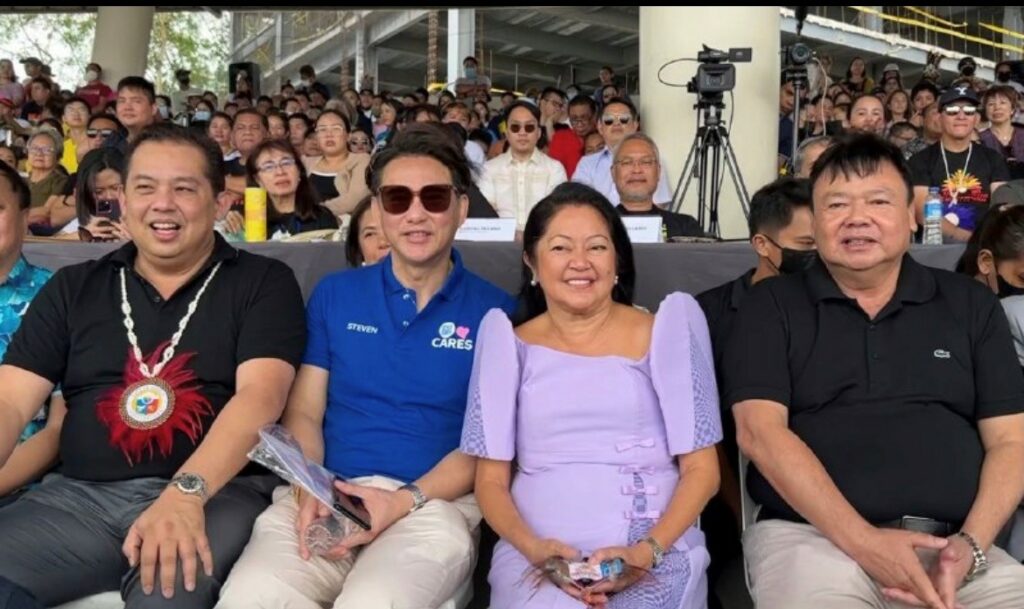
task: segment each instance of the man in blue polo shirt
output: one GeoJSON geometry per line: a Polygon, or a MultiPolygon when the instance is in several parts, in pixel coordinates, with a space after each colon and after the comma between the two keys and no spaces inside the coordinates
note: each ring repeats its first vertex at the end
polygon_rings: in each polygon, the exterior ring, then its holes
{"type": "Polygon", "coordinates": [[[350,481],[339,489],[362,500],[370,515],[372,530],[351,534],[327,554],[314,557],[306,546],[304,534],[311,521],[327,512],[313,497],[295,497],[285,489],[278,489],[273,506],[258,519],[250,542],[225,585],[218,608],[317,607],[331,605],[336,608],[439,606],[454,596],[471,572],[475,556],[473,533],[481,517],[471,494],[475,469],[472,459],[458,452],[474,346],[481,319],[493,307],[511,311],[515,303],[506,293],[466,270],[452,245],[456,230],[466,217],[471,173],[463,152],[438,125],[424,123],[407,126],[371,163],[373,204],[381,215],[383,232],[392,245],[391,254],[378,264],[329,276],[318,285],[307,307],[309,337],[306,355],[283,419],[308,456],[350,481]]]}

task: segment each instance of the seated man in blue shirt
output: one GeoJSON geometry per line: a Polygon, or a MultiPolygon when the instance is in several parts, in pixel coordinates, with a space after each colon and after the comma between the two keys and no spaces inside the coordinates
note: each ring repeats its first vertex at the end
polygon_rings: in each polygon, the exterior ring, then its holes
{"type": "Polygon", "coordinates": [[[452,245],[456,231],[466,217],[471,174],[464,153],[437,124],[408,125],[371,163],[371,191],[384,233],[392,247],[390,255],[377,264],[329,276],[317,286],[307,307],[308,347],[283,420],[310,458],[350,481],[339,489],[362,500],[370,515],[371,530],[351,534],[326,554],[312,559],[304,534],[311,521],[327,512],[314,498],[278,489],[273,506],[257,521],[251,540],[222,590],[220,608],[332,607],[336,609],[380,607],[438,607],[454,596],[471,572],[476,554],[473,533],[481,517],[471,493],[476,466],[458,448],[477,331],[484,314],[495,306],[511,312],[513,300],[501,290],[466,270],[452,245]]]}
{"type": "MultiPolygon", "coordinates": [[[[0,361],[4,356],[8,346],[32,300],[53,273],[46,269],[30,265],[21,253],[26,232],[30,195],[29,186],[14,169],[0,162],[0,361]]],[[[42,408],[21,434],[19,445],[5,465],[0,466],[0,507],[17,498],[15,494],[26,484],[37,479],[56,462],[57,454],[57,442],[65,410],[62,397],[52,397],[50,409],[42,408]],[[47,419],[48,410],[52,415],[47,419]]]]}

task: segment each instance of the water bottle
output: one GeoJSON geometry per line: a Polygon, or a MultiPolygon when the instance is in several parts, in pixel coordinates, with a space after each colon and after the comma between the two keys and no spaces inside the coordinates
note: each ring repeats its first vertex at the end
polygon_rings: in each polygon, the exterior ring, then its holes
{"type": "Polygon", "coordinates": [[[313,555],[323,555],[335,547],[347,534],[345,524],[333,516],[327,516],[311,522],[305,532],[305,541],[307,547],[313,555]]]}
{"type": "Polygon", "coordinates": [[[943,242],[942,231],[942,203],[939,196],[939,187],[931,187],[924,206],[924,226],[922,243],[928,245],[941,245],[943,242]]]}

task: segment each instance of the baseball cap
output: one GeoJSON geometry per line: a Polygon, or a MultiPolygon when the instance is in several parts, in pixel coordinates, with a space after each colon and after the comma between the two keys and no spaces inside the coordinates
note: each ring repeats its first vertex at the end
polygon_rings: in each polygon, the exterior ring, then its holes
{"type": "Polygon", "coordinates": [[[888,63],[890,64],[886,64],[882,71],[883,75],[884,73],[892,71],[899,72],[900,68],[898,64],[892,63],[888,63]]]}
{"type": "Polygon", "coordinates": [[[175,75],[176,77],[180,77],[184,76],[186,77],[190,75],[191,71],[188,69],[182,68],[180,68],[175,71],[175,75]]]}
{"type": "Polygon", "coordinates": [[[952,87],[943,92],[939,99],[938,103],[940,108],[944,107],[958,101],[967,101],[976,105],[980,103],[979,98],[973,88],[961,85],[961,86],[952,87]]]}
{"type": "Polygon", "coordinates": [[[42,66],[43,62],[38,58],[33,56],[34,57],[29,57],[21,59],[20,62],[22,64],[29,65],[29,64],[42,66]]]}

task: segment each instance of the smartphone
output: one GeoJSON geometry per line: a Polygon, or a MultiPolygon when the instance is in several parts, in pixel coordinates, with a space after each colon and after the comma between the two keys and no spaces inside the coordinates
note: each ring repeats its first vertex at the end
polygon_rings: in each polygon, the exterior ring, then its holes
{"type": "Polygon", "coordinates": [[[334,500],[333,509],[339,515],[346,517],[354,522],[364,530],[370,530],[371,528],[369,513],[359,498],[343,493],[334,487],[334,500]]]}
{"type": "Polygon", "coordinates": [[[112,221],[119,221],[121,217],[121,211],[119,201],[115,199],[110,199],[108,200],[100,200],[96,202],[96,216],[106,218],[112,221]]]}

